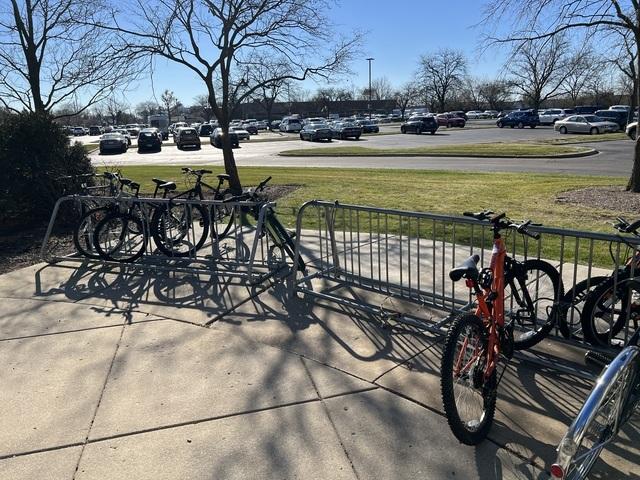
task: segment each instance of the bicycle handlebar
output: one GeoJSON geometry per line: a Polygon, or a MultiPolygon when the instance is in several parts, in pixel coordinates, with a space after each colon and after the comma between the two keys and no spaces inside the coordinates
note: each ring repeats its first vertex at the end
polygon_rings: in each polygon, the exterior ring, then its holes
{"type": "Polygon", "coordinates": [[[469,212],[464,212],[463,216],[471,217],[481,221],[487,220],[493,224],[495,229],[513,229],[522,234],[537,240],[541,237],[539,233],[533,233],[529,232],[528,227],[533,224],[530,219],[520,224],[507,220],[506,219],[506,212],[502,212],[498,214],[494,214],[494,212],[490,210],[485,210],[477,213],[469,212]]]}
{"type": "Polygon", "coordinates": [[[623,233],[631,233],[637,236],[639,235],[638,230],[640,227],[640,220],[636,220],[634,223],[630,223],[622,217],[616,217],[618,223],[612,225],[614,228],[623,233]]]}

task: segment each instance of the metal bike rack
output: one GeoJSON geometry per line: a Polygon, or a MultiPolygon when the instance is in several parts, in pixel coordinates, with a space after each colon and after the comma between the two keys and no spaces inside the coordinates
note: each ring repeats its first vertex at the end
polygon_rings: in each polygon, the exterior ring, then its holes
{"type": "MultiPolygon", "coordinates": [[[[491,257],[492,233],[489,226],[472,218],[353,205],[315,200],[305,203],[299,210],[296,223],[296,254],[304,253],[310,269],[305,277],[291,270],[288,285],[290,297],[298,294],[374,314],[383,321],[390,319],[439,334],[443,333],[447,325],[458,313],[472,308],[475,304],[463,282],[453,283],[447,273],[473,253],[481,256],[479,267],[486,267],[491,257]],[[414,306],[413,311],[393,311],[394,301],[414,306]],[[346,295],[356,290],[375,298],[375,302],[346,295]],[[415,314],[416,308],[427,309],[431,318],[415,314]]],[[[559,272],[567,292],[579,281],[598,274],[608,275],[624,261],[624,244],[619,236],[607,234],[537,226],[531,226],[530,230],[542,234],[538,241],[512,234],[505,238],[509,255],[519,260],[530,258],[545,259],[554,265],[559,272]],[[609,243],[613,245],[614,261],[609,257],[609,243]]],[[[550,335],[561,342],[584,348],[583,342],[562,338],[556,326],[550,335]]],[[[574,309],[568,311],[571,321],[578,321],[574,309]]],[[[621,342],[628,338],[630,328],[625,328],[621,342]]],[[[636,239],[627,239],[637,247],[640,242],[636,239]]]]}
{"type": "MultiPolygon", "coordinates": [[[[83,204],[85,210],[98,205],[115,205],[122,212],[135,208],[146,230],[144,254],[132,264],[136,269],[208,274],[239,277],[252,284],[260,283],[277,274],[288,273],[289,265],[280,259],[277,263],[269,258],[270,240],[268,235],[260,235],[267,209],[276,207],[274,203],[240,202],[225,202],[218,200],[164,199],[160,198],[112,197],[71,195],[60,198],[55,205],[47,229],[41,250],[41,256],[47,262],[95,262],[108,265],[122,265],[124,263],[102,259],[89,259],[77,253],[64,253],[56,252],[51,240],[52,234],[59,226],[62,210],[81,212],[83,204]],[[208,238],[202,247],[182,257],[165,255],[157,249],[151,236],[149,227],[154,210],[163,205],[181,205],[198,206],[204,208],[208,213],[217,209],[223,209],[233,217],[233,223],[229,232],[223,239],[218,240],[212,227],[209,231],[208,238]],[[256,208],[260,209],[257,221],[254,226],[246,223],[246,212],[256,208]]],[[[186,237],[195,240],[198,226],[193,223],[186,237]]]]}

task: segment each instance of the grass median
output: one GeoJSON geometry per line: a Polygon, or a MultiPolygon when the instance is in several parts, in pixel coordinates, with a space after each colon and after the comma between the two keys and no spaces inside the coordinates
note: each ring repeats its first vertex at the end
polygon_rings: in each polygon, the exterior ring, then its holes
{"type": "Polygon", "coordinates": [[[445,156],[508,158],[528,158],[551,157],[562,155],[573,155],[588,154],[594,151],[590,148],[581,146],[546,144],[519,143],[482,143],[478,144],[466,144],[426,146],[407,148],[373,148],[358,146],[327,147],[287,150],[281,152],[280,156],[294,156],[298,157],[313,156],[332,156],[336,157],[347,156],[445,156]]]}

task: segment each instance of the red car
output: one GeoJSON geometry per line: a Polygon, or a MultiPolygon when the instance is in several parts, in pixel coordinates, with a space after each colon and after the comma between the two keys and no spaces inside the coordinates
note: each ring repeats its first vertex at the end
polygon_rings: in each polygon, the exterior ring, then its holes
{"type": "Polygon", "coordinates": [[[462,128],[465,127],[466,123],[465,119],[454,114],[450,113],[444,113],[436,115],[437,121],[439,126],[444,126],[448,128],[451,127],[458,127],[462,128]]]}

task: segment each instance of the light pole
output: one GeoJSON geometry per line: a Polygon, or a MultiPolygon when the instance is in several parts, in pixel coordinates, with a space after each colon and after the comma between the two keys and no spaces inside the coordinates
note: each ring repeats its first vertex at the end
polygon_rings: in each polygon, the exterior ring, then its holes
{"type": "Polygon", "coordinates": [[[368,61],[369,73],[369,93],[368,111],[369,121],[371,118],[371,104],[372,98],[371,77],[371,62],[375,59],[370,57],[365,59],[368,61]]]}

